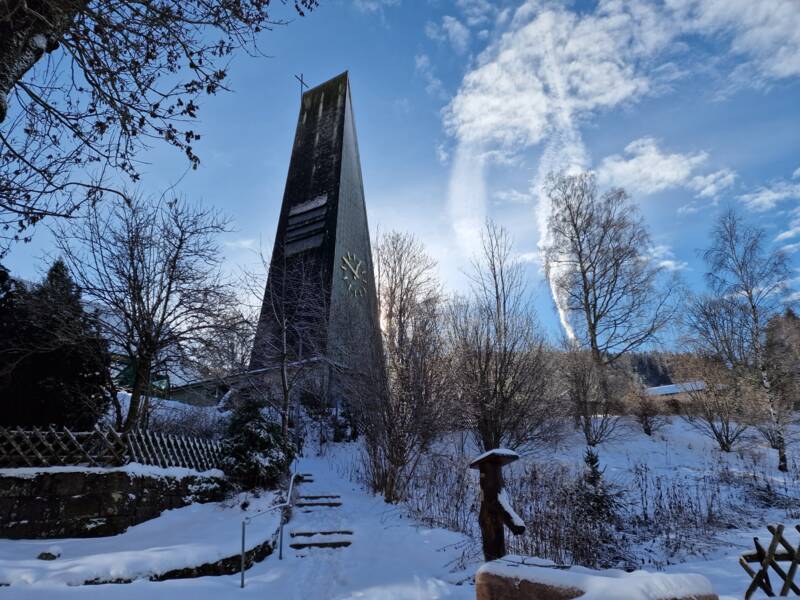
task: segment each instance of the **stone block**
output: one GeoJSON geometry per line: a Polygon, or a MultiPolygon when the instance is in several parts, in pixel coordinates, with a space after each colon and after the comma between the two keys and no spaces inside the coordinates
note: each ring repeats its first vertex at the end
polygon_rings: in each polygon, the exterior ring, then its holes
{"type": "Polygon", "coordinates": [[[0,498],[28,497],[32,494],[33,484],[33,478],[16,477],[10,476],[12,477],[2,477],[2,485],[0,485],[0,498]]]}
{"type": "Polygon", "coordinates": [[[476,576],[476,600],[571,600],[587,594],[599,599],[616,600],[622,597],[633,597],[650,600],[719,600],[706,578],[696,574],[671,574],[636,571],[629,573],[617,570],[595,570],[578,567],[560,567],[543,560],[519,556],[508,556],[482,565],[476,576]]]}
{"type": "Polygon", "coordinates": [[[61,517],[65,519],[78,519],[83,518],[90,519],[98,516],[100,509],[100,502],[98,496],[94,494],[81,494],[77,495],[62,497],[60,501],[61,505],[61,517]]]}
{"type": "Polygon", "coordinates": [[[225,492],[225,482],[216,478],[131,475],[125,471],[81,471],[69,472],[45,470],[35,477],[25,478],[12,476],[0,477],[0,537],[20,538],[75,537],[95,537],[119,534],[130,526],[158,516],[164,510],[182,507],[194,501],[221,501],[225,492]]]}
{"type": "Polygon", "coordinates": [[[479,572],[476,578],[476,600],[570,600],[582,596],[584,592],[578,588],[534,582],[511,577],[497,575],[486,572],[479,572]]]}

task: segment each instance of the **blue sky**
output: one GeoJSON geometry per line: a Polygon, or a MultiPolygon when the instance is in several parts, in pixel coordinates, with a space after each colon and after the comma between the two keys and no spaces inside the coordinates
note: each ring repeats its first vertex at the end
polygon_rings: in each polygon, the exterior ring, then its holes
{"type": "MultiPolygon", "coordinates": [[[[218,207],[231,217],[236,231],[225,238],[229,268],[252,263],[259,243],[269,251],[276,226],[298,110],[299,90],[293,75],[302,72],[312,86],[349,69],[371,228],[413,231],[439,261],[442,279],[450,289],[461,289],[480,223],[489,216],[511,230],[521,256],[530,263],[530,279],[540,316],[552,334],[559,326],[536,258],[549,208],[538,191],[548,170],[594,168],[602,186],[622,185],[639,205],[652,232],[655,259],[680,272],[692,286],[701,286],[703,269],[696,252],[705,245],[713,218],[726,206],[735,206],[768,229],[771,240],[791,253],[796,266],[800,243],[800,0],[695,0],[574,2],[459,0],[322,0],[318,10],[261,36],[261,49],[272,58],[237,56],[230,67],[232,92],[203,100],[201,107],[200,169],[185,174],[186,162],[178,153],[158,147],[148,153],[142,190],[156,195],[174,182],[184,195],[218,207]]],[[[39,258],[50,250],[50,235],[40,228],[32,245],[15,247],[5,262],[16,274],[33,279],[43,270],[39,258]]]]}

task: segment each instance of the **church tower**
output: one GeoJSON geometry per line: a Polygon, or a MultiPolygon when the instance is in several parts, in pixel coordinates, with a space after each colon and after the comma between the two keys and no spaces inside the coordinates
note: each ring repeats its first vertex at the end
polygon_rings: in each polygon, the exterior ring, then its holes
{"type": "MultiPolygon", "coordinates": [[[[250,371],[275,368],[283,351],[295,362],[313,360],[332,367],[335,372],[363,368],[365,360],[376,360],[373,349],[379,347],[378,309],[360,161],[348,76],[347,72],[303,93],[260,319],[250,361],[250,371]]],[[[328,372],[334,389],[336,375],[328,372]]]]}

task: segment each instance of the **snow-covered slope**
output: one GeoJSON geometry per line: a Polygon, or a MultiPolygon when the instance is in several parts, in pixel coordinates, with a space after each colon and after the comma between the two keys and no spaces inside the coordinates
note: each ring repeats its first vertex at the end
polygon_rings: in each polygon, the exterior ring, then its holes
{"type": "MultiPolygon", "coordinates": [[[[212,577],[156,583],[141,580],[130,584],[73,587],[64,584],[94,574],[131,574],[204,557],[235,553],[239,538],[242,512],[237,506],[199,505],[167,512],[163,517],[133,528],[123,535],[95,540],[34,541],[0,541],[0,581],[9,575],[20,584],[0,589],[0,598],[49,600],[77,594],[82,598],[160,598],[200,600],[239,597],[243,598],[423,600],[440,599],[472,600],[476,591],[469,580],[480,564],[479,546],[462,534],[418,525],[401,506],[389,506],[348,479],[359,449],[355,443],[331,446],[326,457],[303,457],[297,470],[314,474],[314,482],[300,486],[303,495],[339,495],[341,506],[327,513],[323,510],[305,513],[297,508],[287,528],[285,560],[274,554],[248,571],[246,588],[240,591],[238,576],[212,577]],[[290,531],[352,530],[352,546],[335,549],[313,548],[297,552],[288,548],[290,531]],[[52,546],[59,546],[63,556],[52,562],[37,561],[34,556],[52,546]]],[[[720,493],[738,496],[728,504],[735,507],[749,493],[738,478],[771,483],[775,489],[790,495],[796,493],[796,454],[792,454],[793,471],[786,476],[773,468],[774,456],[758,445],[734,454],[719,453],[711,443],[677,419],[652,439],[635,432],[626,438],[598,448],[607,479],[634,492],[637,464],[667,482],[696,480],[714,472],[733,478],[719,486],[720,493]]],[[[770,522],[794,523],[791,508],[761,509],[755,499],[746,514],[726,514],[732,529],[716,529],[701,549],[704,556],[695,555],[687,548],[666,563],[646,568],[652,571],[662,568],[668,573],[699,573],[710,579],[716,592],[728,600],[741,597],[749,578],[737,563],[739,554],[752,550],[752,536],[768,537],[765,525],[770,522]]],[[[570,436],[560,449],[524,458],[513,465],[515,470],[534,460],[581,466],[584,447],[579,436],[570,436]]],[[[277,524],[253,521],[247,537],[273,529],[277,524]]]]}

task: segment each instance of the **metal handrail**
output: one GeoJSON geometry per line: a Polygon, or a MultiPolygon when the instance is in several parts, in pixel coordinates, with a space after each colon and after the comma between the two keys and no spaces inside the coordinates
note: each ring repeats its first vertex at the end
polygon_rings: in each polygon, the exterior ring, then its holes
{"type": "MultiPolygon", "coordinates": [[[[265,514],[273,512],[274,510],[281,509],[292,506],[292,500],[293,488],[295,481],[301,475],[295,471],[291,478],[286,501],[282,503],[243,518],[241,525],[241,580],[240,587],[244,589],[245,583],[245,562],[246,550],[245,546],[246,532],[246,526],[254,519],[265,514]]],[[[279,534],[279,560],[282,560],[283,550],[283,536],[284,520],[281,516],[279,534]]]]}

